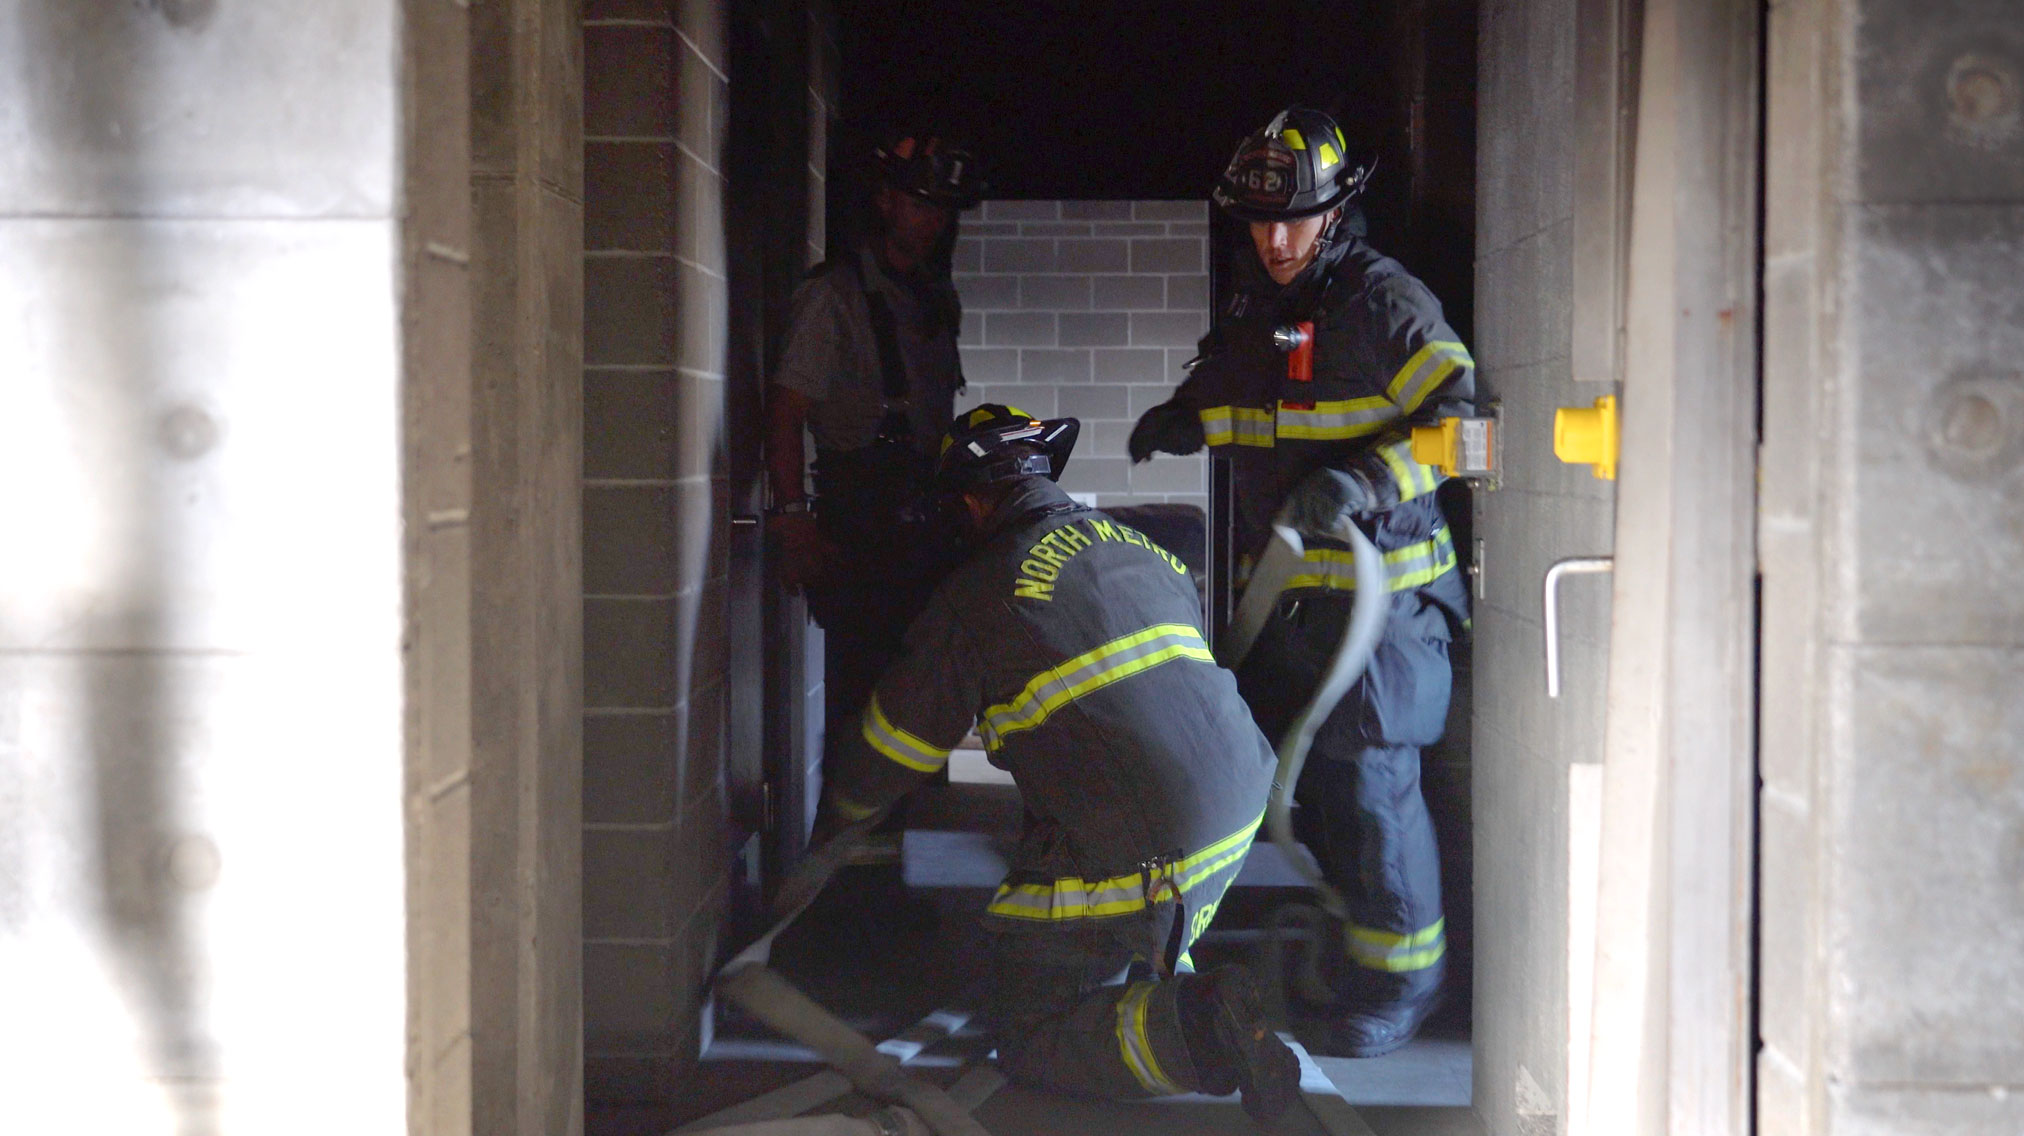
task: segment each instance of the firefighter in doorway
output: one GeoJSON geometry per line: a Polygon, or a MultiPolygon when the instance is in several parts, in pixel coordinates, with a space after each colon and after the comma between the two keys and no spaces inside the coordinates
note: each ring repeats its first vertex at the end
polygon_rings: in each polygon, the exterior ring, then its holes
{"type": "Polygon", "coordinates": [[[944,763],[975,725],[993,763],[1010,771],[1022,794],[1027,820],[1010,871],[987,906],[994,967],[989,1019],[1007,1075],[1026,1084],[1112,1098],[1242,1091],[1245,1109],[1261,1119],[1283,1111],[1298,1093],[1298,1060],[1268,1027],[1252,977],[1238,965],[1196,975],[1187,956],[1243,862],[1262,816],[1276,759],[1244,705],[1232,676],[1215,664],[1201,633],[1199,598],[1185,565],[1140,533],[1070,500],[1055,484],[1077,436],[1075,419],[1045,421],[989,403],[957,418],[944,442],[935,478],[953,524],[965,532],[969,557],[945,579],[909,632],[903,656],[878,682],[852,746],[826,784],[821,825],[827,831],[872,816],[944,763]],[[1138,960],[1139,980],[1106,985],[1138,960]]]}
{"type": "MultiPolygon", "coordinates": [[[[825,777],[857,721],[878,675],[897,657],[905,630],[950,562],[948,555],[927,540],[908,508],[925,496],[939,441],[963,382],[956,343],[962,312],[948,271],[956,213],[975,204],[983,189],[976,160],[938,138],[906,136],[877,147],[869,235],[811,274],[794,295],[788,335],[768,393],[767,461],[772,499],[768,520],[785,586],[805,589],[812,614],[825,631],[825,777]],[[804,426],[816,446],[812,471],[805,471],[804,426]]],[[[900,888],[900,841],[905,819],[897,811],[865,846],[843,889],[857,900],[893,900],[900,888]]]]}
{"type": "Polygon", "coordinates": [[[1296,106],[1241,143],[1212,194],[1217,205],[1248,225],[1256,256],[1242,258],[1218,321],[1174,397],[1143,415],[1128,442],[1132,459],[1211,448],[1231,462],[1238,553],[1248,561],[1262,549],[1281,511],[1305,535],[1309,571],[1295,577],[1239,675],[1240,687],[1267,736],[1277,738],[1305,704],[1348,621],[1356,580],[1350,552],[1322,536],[1348,514],[1385,554],[1390,600],[1387,628],[1364,674],[1318,733],[1296,792],[1296,830],[1350,906],[1346,963],[1337,986],[1338,1044],[1355,1056],[1375,1056],[1408,1042],[1434,1007],[1444,971],[1445,940],[1436,840],[1420,785],[1420,754],[1442,736],[1453,681],[1448,646],[1467,619],[1467,595],[1449,530],[1434,496],[1443,474],[1412,459],[1409,427],[1473,411],[1473,362],[1428,289],[1397,262],[1371,249],[1354,198],[1365,188],[1370,167],[1351,162],[1342,132],[1327,114],[1296,106]]]}

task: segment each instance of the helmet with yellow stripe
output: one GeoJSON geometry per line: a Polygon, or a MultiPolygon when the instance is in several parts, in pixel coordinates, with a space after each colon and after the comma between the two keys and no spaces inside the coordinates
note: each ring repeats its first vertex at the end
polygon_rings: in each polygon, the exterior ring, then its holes
{"type": "Polygon", "coordinates": [[[1037,475],[1058,481],[1079,434],[1079,421],[1072,418],[1042,420],[1019,409],[1001,404],[984,404],[956,416],[942,442],[934,479],[942,490],[960,490],[1010,478],[1037,475]]]}
{"type": "Polygon", "coordinates": [[[1239,220],[1250,222],[1291,221],[1319,214],[1346,203],[1365,189],[1374,163],[1351,163],[1344,135],[1332,118],[1321,111],[1298,106],[1284,109],[1261,130],[1243,139],[1212,192],[1214,202],[1239,220]]]}

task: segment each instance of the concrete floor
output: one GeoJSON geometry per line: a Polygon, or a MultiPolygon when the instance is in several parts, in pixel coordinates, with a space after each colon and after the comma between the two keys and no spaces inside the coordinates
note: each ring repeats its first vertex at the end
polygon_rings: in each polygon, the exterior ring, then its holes
{"type": "MultiPolygon", "coordinates": [[[[931,790],[915,801],[905,848],[909,902],[834,889],[775,944],[774,966],[812,996],[871,1038],[892,1037],[938,1010],[964,1006],[982,975],[983,935],[976,916],[999,877],[1018,822],[1017,792],[1005,784],[971,783],[931,790]]],[[[1464,993],[1413,1044],[1380,1059],[1354,1060],[1328,1055],[1325,1027],[1296,1017],[1292,1035],[1306,1042],[1318,1072],[1377,1136],[1481,1136],[1482,1128],[1470,1109],[1471,1057],[1464,993]]],[[[823,1072],[817,1055],[720,1006],[714,1019],[714,1037],[676,1104],[630,1109],[595,1107],[589,1112],[589,1136],[659,1136],[724,1108],[823,1072]]],[[[1217,1134],[1257,1131],[1234,1100],[1197,1097],[1132,1104],[1084,1101],[1006,1086],[990,1097],[975,1115],[996,1136],[1078,1133],[1217,1134]]],[[[1256,952],[1264,912],[1302,893],[1275,848],[1256,850],[1195,957],[1202,966],[1247,959],[1256,952]]],[[[933,1048],[913,1066],[923,1075],[946,1082],[956,1077],[958,1058],[982,1062],[985,1041],[970,1026],[933,1048]]],[[[1269,1129],[1284,1136],[1324,1130],[1303,1112],[1269,1129]]],[[[864,1111],[870,1103],[849,1094],[813,1111],[864,1111]]]]}

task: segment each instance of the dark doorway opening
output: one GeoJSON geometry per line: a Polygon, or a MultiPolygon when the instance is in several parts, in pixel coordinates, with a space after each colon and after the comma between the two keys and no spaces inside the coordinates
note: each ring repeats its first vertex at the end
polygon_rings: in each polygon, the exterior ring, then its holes
{"type": "MultiPolygon", "coordinates": [[[[1237,140],[1289,103],[1319,106],[1340,121],[1354,148],[1377,160],[1377,178],[1364,201],[1373,245],[1402,261],[1440,297],[1457,332],[1472,339],[1475,182],[1476,1],[1378,0],[1323,5],[1286,0],[1225,6],[1163,4],[1132,0],[1093,5],[1046,0],[1020,5],[981,5],[953,0],[836,0],[839,119],[827,142],[828,233],[847,232],[851,200],[864,193],[862,158],[877,137],[897,129],[924,129],[959,139],[986,161],[993,201],[1202,201],[1237,140]]],[[[1424,786],[1441,835],[1453,996],[1440,1035],[1467,1048],[1471,931],[1469,773],[1470,678],[1467,646],[1457,646],[1457,694],[1447,742],[1425,755],[1424,786]]],[[[1004,786],[957,786],[916,825],[931,830],[944,930],[961,919],[989,884],[995,848],[1016,828],[1016,801],[1004,786]]],[[[731,177],[777,188],[792,181],[786,164],[768,167],[766,154],[794,153],[806,129],[789,99],[736,90],[764,63],[733,69],[734,134],[751,129],[731,177]]],[[[772,341],[784,330],[784,300],[794,278],[779,230],[799,225],[804,201],[780,199],[732,211],[746,247],[764,257],[764,336],[772,341]]],[[[1273,904],[1299,894],[1284,866],[1268,864],[1248,903],[1232,906],[1233,931],[1219,947],[1232,959],[1251,953],[1273,904]]],[[[769,766],[771,849],[783,864],[798,852],[796,810],[808,801],[801,770],[769,766]]],[[[746,60],[800,52],[787,25],[733,15],[735,42],[746,60]]],[[[775,678],[767,699],[767,754],[780,753],[782,739],[806,736],[807,706],[774,698],[795,688],[775,678]]],[[[853,998],[878,1000],[876,966],[852,977],[807,978],[847,1007],[853,998]]],[[[1212,219],[1210,269],[1250,250],[1240,227],[1212,219]]],[[[1457,483],[1445,504],[1464,558],[1472,547],[1467,492],[1457,483]]],[[[895,1029],[919,1016],[922,1008],[903,998],[876,1013],[895,1029]]],[[[796,609],[768,619],[768,665],[778,671],[781,622],[800,618],[796,609]]],[[[727,1092],[702,1094],[721,1105],[727,1092]]]]}

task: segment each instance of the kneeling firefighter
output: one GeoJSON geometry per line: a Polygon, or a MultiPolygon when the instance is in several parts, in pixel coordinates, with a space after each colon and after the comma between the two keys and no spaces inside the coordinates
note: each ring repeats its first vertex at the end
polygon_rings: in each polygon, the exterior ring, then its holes
{"type": "Polygon", "coordinates": [[[1350,618],[1356,573],[1337,524],[1352,521],[1383,555],[1390,600],[1385,628],[1360,679],[1320,726],[1297,787],[1296,829],[1348,906],[1343,977],[1337,984],[1338,1044],[1355,1057],[1382,1054],[1409,1041],[1434,1007],[1444,970],[1445,941],[1435,834],[1420,788],[1420,753],[1442,735],[1452,683],[1448,644],[1467,618],[1467,595],[1448,528],[1434,496],[1443,474],[1411,456],[1410,427],[1473,412],[1473,362],[1425,285],[1365,242],[1363,219],[1352,200],[1365,188],[1370,167],[1353,164],[1337,124],[1320,111],[1290,107],[1240,145],[1213,192],[1215,203],[1248,226],[1257,257],[1242,257],[1220,318],[1174,398],[1143,415],[1129,443],[1134,460],[1210,447],[1230,460],[1241,582],[1279,520],[1305,535],[1303,561],[1239,672],[1239,685],[1264,731],[1277,739],[1306,704],[1350,618]]]}
{"type": "Polygon", "coordinates": [[[994,965],[987,1013],[1007,1076],[1031,1086],[1122,1099],[1195,1091],[1242,1094],[1245,1110],[1262,1119],[1285,1110],[1298,1094],[1298,1059],[1269,1029],[1251,974],[1236,965],[1197,975],[1185,959],[1241,865],[1263,816],[1275,759],[1227,672],[1216,665],[1202,635],[1198,595],[1183,563],[1138,532],[1070,500],[1055,484],[1077,436],[1075,419],[1041,421],[1015,409],[988,404],[957,417],[942,445],[934,481],[952,521],[964,530],[969,557],[942,582],[908,632],[902,657],[879,679],[853,743],[825,784],[820,830],[865,822],[945,763],[975,725],[994,764],[1011,772],[1023,796],[1027,819],[1010,871],[986,908],[994,965]],[[1145,980],[1105,986],[1137,960],[1145,980]]]}

